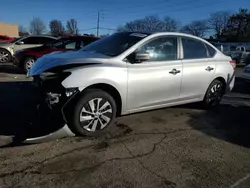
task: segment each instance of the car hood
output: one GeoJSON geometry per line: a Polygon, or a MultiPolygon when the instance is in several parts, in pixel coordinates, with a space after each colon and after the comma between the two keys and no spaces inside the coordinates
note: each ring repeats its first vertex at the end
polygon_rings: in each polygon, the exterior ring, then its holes
{"type": "Polygon", "coordinates": [[[29,77],[38,75],[46,71],[60,66],[61,67],[68,65],[78,65],[80,66],[86,64],[91,64],[102,63],[104,58],[105,59],[109,58],[109,56],[104,55],[93,52],[81,51],[72,51],[68,52],[54,52],[43,56],[37,60],[30,70],[27,76],[29,77]]]}

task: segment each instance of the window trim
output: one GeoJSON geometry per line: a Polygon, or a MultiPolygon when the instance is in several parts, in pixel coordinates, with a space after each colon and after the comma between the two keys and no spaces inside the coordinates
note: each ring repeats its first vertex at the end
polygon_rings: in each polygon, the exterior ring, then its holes
{"type": "MultiPolygon", "coordinates": [[[[127,62],[128,63],[132,64],[134,63],[130,63],[127,59],[127,57],[131,55],[136,52],[139,48],[148,43],[154,40],[156,40],[160,38],[173,37],[171,38],[175,37],[177,40],[177,58],[176,60],[172,60],[158,61],[146,61],[147,63],[162,62],[169,62],[180,61],[181,59],[181,55],[180,42],[178,38],[180,37],[176,35],[162,35],[160,36],[154,37],[146,41],[142,44],[138,46],[135,50],[126,56],[123,61],[127,62]]],[[[140,62],[142,63],[135,63],[138,64],[142,64],[145,62],[140,62]]]]}
{"type": "Polygon", "coordinates": [[[216,48],[215,50],[214,47],[213,48],[210,44],[206,43],[204,43],[206,48],[209,55],[208,59],[213,58],[216,56],[217,52],[216,48]],[[208,46],[212,48],[215,52],[213,56],[210,56],[210,53],[207,47],[208,47],[208,46]]]}
{"type": "Polygon", "coordinates": [[[205,59],[212,58],[208,56],[209,54],[209,52],[206,46],[206,43],[198,39],[193,38],[184,36],[180,36],[179,39],[180,37],[180,44],[182,49],[181,52],[182,52],[181,57],[182,60],[194,60],[201,59],[205,59]],[[185,59],[184,56],[184,49],[182,41],[182,39],[190,39],[196,41],[197,41],[203,44],[206,50],[206,53],[207,57],[201,58],[195,58],[185,59]]]}

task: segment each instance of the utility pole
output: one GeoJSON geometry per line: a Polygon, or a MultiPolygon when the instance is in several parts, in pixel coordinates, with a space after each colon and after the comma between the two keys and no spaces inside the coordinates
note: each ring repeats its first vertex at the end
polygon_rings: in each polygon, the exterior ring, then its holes
{"type": "Polygon", "coordinates": [[[100,11],[98,11],[97,24],[97,38],[99,35],[99,30],[100,16],[100,11]]]}
{"type": "Polygon", "coordinates": [[[98,11],[97,24],[97,28],[96,26],[97,32],[96,34],[98,38],[99,36],[100,22],[100,18],[104,18],[103,17],[103,10],[99,10],[101,11],[98,11]],[[102,17],[100,17],[100,16],[101,16],[102,17]]]}

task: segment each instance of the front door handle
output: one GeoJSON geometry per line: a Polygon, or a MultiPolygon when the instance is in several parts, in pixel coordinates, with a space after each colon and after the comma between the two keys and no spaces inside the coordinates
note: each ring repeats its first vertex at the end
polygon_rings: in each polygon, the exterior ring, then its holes
{"type": "Polygon", "coordinates": [[[209,71],[210,71],[214,70],[214,68],[209,66],[204,70],[209,71]]]}
{"type": "Polygon", "coordinates": [[[180,70],[172,69],[173,70],[168,73],[175,75],[181,72],[180,70]]]}

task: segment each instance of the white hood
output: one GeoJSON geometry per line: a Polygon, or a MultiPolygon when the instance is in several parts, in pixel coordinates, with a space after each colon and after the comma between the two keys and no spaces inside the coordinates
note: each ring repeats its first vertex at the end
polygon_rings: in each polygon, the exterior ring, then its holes
{"type": "Polygon", "coordinates": [[[61,52],[54,52],[50,54],[43,56],[37,60],[30,70],[28,74],[28,78],[29,77],[41,74],[43,72],[55,67],[67,65],[72,64],[84,64],[89,63],[87,64],[94,63],[100,63],[100,61],[104,59],[109,58],[109,56],[107,56],[93,52],[81,51],[80,49],[79,51],[61,52]]]}

